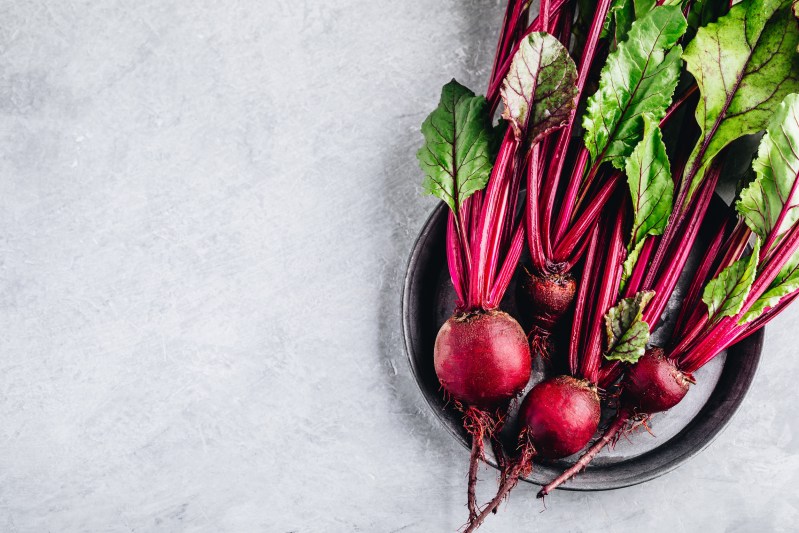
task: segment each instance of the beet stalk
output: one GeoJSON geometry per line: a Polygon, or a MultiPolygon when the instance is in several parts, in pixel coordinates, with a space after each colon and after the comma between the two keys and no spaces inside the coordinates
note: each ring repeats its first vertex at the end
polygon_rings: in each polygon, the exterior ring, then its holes
{"type": "MultiPolygon", "coordinates": [[[[517,301],[531,327],[530,337],[534,352],[546,356],[552,351],[551,336],[555,327],[571,309],[576,293],[575,267],[586,249],[590,232],[621,181],[622,174],[617,170],[609,170],[605,162],[622,169],[636,142],[645,135],[642,126],[646,116],[655,123],[673,115],[667,111],[679,74],[679,40],[686,28],[686,22],[678,7],[661,6],[653,9],[629,28],[629,42],[624,42],[609,56],[600,78],[598,91],[586,101],[584,146],[578,146],[576,159],[568,172],[569,178],[565,188],[560,187],[574,126],[574,115],[541,154],[541,173],[528,183],[526,226],[532,265],[518,286],[517,301]]],[[[585,46],[580,56],[576,98],[582,98],[590,72],[594,71],[601,35],[606,23],[608,4],[600,1],[595,9],[585,46]]],[[[662,230],[651,223],[645,227],[638,227],[629,251],[640,250],[633,246],[662,230]]]]}

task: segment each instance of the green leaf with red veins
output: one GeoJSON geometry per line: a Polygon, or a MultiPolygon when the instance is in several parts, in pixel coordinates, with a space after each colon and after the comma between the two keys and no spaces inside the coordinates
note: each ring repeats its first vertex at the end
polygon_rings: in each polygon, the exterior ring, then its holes
{"type": "Polygon", "coordinates": [[[644,355],[650,335],[649,326],[645,321],[638,321],[633,324],[623,335],[618,344],[609,352],[605,356],[606,359],[619,361],[632,364],[636,363],[640,357],[644,355]]]}
{"type": "Polygon", "coordinates": [[[534,143],[549,132],[563,126],[568,120],[576,104],[578,74],[574,63],[565,47],[552,35],[541,32],[534,32],[523,40],[512,60],[509,71],[502,85],[501,94],[505,107],[502,117],[510,122],[517,140],[527,139],[530,143],[534,143]]]}
{"type": "Polygon", "coordinates": [[[718,276],[709,282],[704,289],[702,298],[708,308],[708,315],[711,320],[729,316],[735,316],[741,311],[748,295],[756,275],[760,248],[760,241],[758,238],[751,253],[747,256],[735,262],[720,272],[718,276]]]}
{"type": "Polygon", "coordinates": [[[628,280],[631,275],[646,241],[645,239],[641,239],[636,243],[634,245],[632,239],[628,247],[627,255],[622,265],[621,284],[621,288],[624,289],[628,280]]]}
{"type": "Polygon", "coordinates": [[[799,220],[799,151],[799,95],[791,94],[779,105],[759,146],[758,155],[752,165],[757,178],[743,190],[735,207],[748,226],[765,241],[775,228],[778,236],[783,234],[799,220]]]}
{"type": "Polygon", "coordinates": [[[758,317],[767,309],[776,306],[782,298],[794,292],[799,289],[799,253],[795,253],[791,258],[787,264],[782,268],[775,279],[766,291],[758,298],[744,315],[740,321],[741,324],[751,321],[758,317]]]}
{"type": "Polygon", "coordinates": [[[425,172],[424,191],[445,201],[451,209],[456,212],[465,199],[486,186],[492,169],[491,150],[493,129],[490,122],[488,103],[483,96],[477,96],[469,89],[453,80],[442,88],[440,103],[422,124],[421,130],[426,142],[417,154],[421,169],[425,172]]]}
{"type": "MultiPolygon", "coordinates": [[[[767,240],[772,232],[777,231],[776,245],[781,236],[799,221],[799,95],[791,94],[781,103],[772,119],[760,144],[757,157],[752,166],[756,174],[756,179],[742,191],[736,207],[746,223],[763,240],[767,240]]],[[[743,322],[751,321],[768,308],[776,305],[781,298],[799,289],[799,254],[795,254],[781,270],[766,291],[754,303],[743,317],[743,322]]]]}
{"type": "Polygon", "coordinates": [[[658,121],[663,117],[670,102],[678,80],[681,66],[681,48],[675,45],[686,29],[686,23],[679,6],[660,6],[651,10],[641,19],[633,23],[626,41],[620,43],[617,49],[609,55],[601,73],[598,91],[588,99],[583,124],[585,130],[584,141],[594,162],[610,161],[617,169],[624,169],[624,161],[641,139],[643,134],[643,113],[649,113],[658,121]]]}
{"type": "Polygon", "coordinates": [[[630,298],[624,298],[615,306],[609,309],[605,317],[605,324],[608,348],[604,358],[611,360],[616,360],[629,363],[634,363],[644,354],[649,337],[649,325],[642,320],[643,310],[654,295],[654,291],[643,291],[630,298]]]}
{"type": "Polygon", "coordinates": [[[643,137],[627,160],[625,169],[631,196],[634,217],[630,240],[627,248],[628,254],[623,266],[623,284],[628,279],[645,240],[648,235],[659,235],[663,233],[672,210],[673,194],[673,182],[666,150],[658,123],[650,114],[644,114],[644,130],[643,137]]]}
{"type": "Polygon", "coordinates": [[[745,135],[764,130],[779,104],[786,95],[799,89],[799,59],[795,53],[799,40],[799,26],[790,8],[791,0],[753,0],[734,5],[726,15],[700,29],[683,54],[688,69],[695,77],[701,93],[695,114],[702,132],[687,164],[687,176],[693,175],[688,192],[689,199],[696,190],[714,157],[731,142],[745,135]]]}

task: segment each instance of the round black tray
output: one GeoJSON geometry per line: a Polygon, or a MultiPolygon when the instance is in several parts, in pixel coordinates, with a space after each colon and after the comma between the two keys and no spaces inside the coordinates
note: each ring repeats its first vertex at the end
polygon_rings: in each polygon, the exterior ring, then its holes
{"type": "MultiPolygon", "coordinates": [[[[672,470],[708,446],[725,427],[740,405],[754,377],[761,353],[764,333],[760,330],[718,356],[696,374],[697,382],[679,405],[667,412],[654,415],[649,423],[654,437],[642,431],[630,439],[621,439],[614,447],[603,450],[583,473],[563,485],[566,490],[604,490],[625,487],[650,480],[672,470]]],[[[433,366],[433,346],[437,331],[453,311],[455,298],[447,270],[445,251],[446,205],[440,204],[425,224],[412,250],[404,285],[402,308],[404,342],[413,373],[426,400],[446,429],[468,449],[469,444],[458,412],[445,402],[433,366]]],[[[538,463],[526,481],[544,485],[577,459],[577,455],[549,463],[538,463]]],[[[705,221],[705,228],[716,226],[728,208],[717,196],[712,204],[705,221]]],[[[514,287],[512,283],[501,306],[510,313],[515,314],[514,287]]],[[[537,361],[529,387],[543,379],[544,375],[541,363],[537,361]]],[[[513,443],[513,411],[510,423],[506,426],[505,441],[513,443]]],[[[686,288],[680,283],[673,296],[673,302],[680,302],[686,288]]],[[[488,452],[488,463],[496,466],[495,458],[488,452]]],[[[702,231],[698,240],[700,245],[708,232],[702,231]]],[[[695,268],[694,261],[689,261],[687,271],[695,268]]],[[[668,309],[663,323],[668,327],[669,313],[668,309]]],[[[657,342],[657,330],[652,337],[657,342]]]]}

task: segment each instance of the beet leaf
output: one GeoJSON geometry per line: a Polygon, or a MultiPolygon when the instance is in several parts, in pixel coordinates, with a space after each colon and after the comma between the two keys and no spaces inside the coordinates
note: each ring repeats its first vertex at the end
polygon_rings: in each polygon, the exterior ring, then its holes
{"type": "Polygon", "coordinates": [[[576,104],[577,91],[577,72],[576,67],[567,50],[555,37],[543,32],[535,32],[526,37],[520,44],[517,52],[513,57],[508,74],[502,87],[501,93],[505,108],[503,118],[509,121],[518,140],[522,141],[526,137],[530,143],[534,143],[551,131],[564,125],[569,118],[576,104]]]}
{"type": "Polygon", "coordinates": [[[604,358],[614,360],[630,363],[634,363],[644,354],[649,337],[649,325],[642,320],[643,310],[655,293],[651,291],[643,291],[630,298],[622,298],[617,305],[609,309],[605,317],[605,326],[608,342],[608,350],[604,358]]]}
{"type": "Polygon", "coordinates": [[[438,106],[425,120],[421,129],[426,141],[416,155],[425,174],[423,187],[426,192],[441,199],[455,212],[471,194],[486,187],[492,169],[491,148],[493,130],[491,126],[486,98],[476,95],[453,79],[442,88],[441,98],[438,106]]]}
{"type": "Polygon", "coordinates": [[[727,316],[735,316],[741,311],[754,281],[757,270],[760,245],[759,238],[755,243],[754,248],[750,254],[721,271],[719,275],[709,282],[704,289],[702,298],[708,308],[708,317],[713,320],[727,316]]]}
{"type": "Polygon", "coordinates": [[[614,0],[608,12],[601,35],[602,38],[606,38],[613,37],[611,44],[613,50],[622,42],[626,39],[632,25],[634,21],[641,18],[655,6],[656,0],[614,0]]]}
{"type": "Polygon", "coordinates": [[[688,69],[695,77],[702,96],[697,106],[695,115],[701,129],[701,135],[688,161],[686,179],[690,181],[686,199],[690,198],[696,190],[713,158],[733,140],[764,129],[779,104],[787,94],[799,90],[799,78],[795,68],[797,60],[795,51],[799,42],[799,28],[790,8],[791,0],[753,0],[733,6],[727,15],[700,29],[683,54],[688,69]]]}
{"type": "Polygon", "coordinates": [[[661,6],[653,9],[642,18],[633,23],[628,36],[608,58],[601,74],[598,91],[588,99],[586,114],[583,120],[585,131],[585,143],[595,165],[608,160],[618,169],[624,169],[624,157],[628,156],[641,139],[643,130],[643,113],[649,113],[658,121],[663,117],[670,102],[679,77],[681,48],[675,45],[686,28],[686,22],[678,6],[661,6]]]}
{"type": "Polygon", "coordinates": [[[766,309],[775,307],[783,298],[795,292],[799,287],[799,255],[795,254],[791,259],[779,273],[767,290],[756,300],[742,318],[741,323],[747,323],[759,317],[766,309]]]}
{"type": "Polygon", "coordinates": [[[742,191],[736,207],[748,226],[765,241],[774,233],[774,241],[799,220],[799,191],[796,186],[799,173],[799,95],[794,94],[787,97],[779,106],[759,146],[758,155],[752,165],[757,178],[742,191]]]}
{"type": "Polygon", "coordinates": [[[663,233],[672,209],[674,187],[665,146],[657,120],[650,114],[643,114],[644,124],[643,137],[627,160],[625,169],[630,190],[634,217],[630,240],[627,248],[628,254],[624,263],[623,282],[628,278],[648,235],[659,235],[663,233]]]}
{"type": "MultiPolygon", "coordinates": [[[[768,253],[789,229],[799,221],[799,95],[793,94],[786,97],[777,110],[760,144],[757,157],[752,165],[757,177],[742,191],[736,207],[750,229],[766,242],[763,252],[768,253]]],[[[799,289],[799,255],[795,255],[783,268],[769,287],[754,303],[743,317],[743,322],[749,322],[758,316],[767,308],[773,307],[785,296],[799,289]]]]}

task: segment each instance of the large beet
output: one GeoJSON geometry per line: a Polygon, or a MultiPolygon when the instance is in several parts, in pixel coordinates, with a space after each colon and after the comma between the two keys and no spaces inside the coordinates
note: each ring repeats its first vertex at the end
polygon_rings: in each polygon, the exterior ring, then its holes
{"type": "Polygon", "coordinates": [[[516,320],[506,313],[499,311],[492,311],[451,317],[440,329],[435,342],[434,361],[436,373],[444,389],[456,400],[467,405],[490,409],[510,400],[521,392],[528,382],[531,371],[531,359],[527,340],[523,330],[516,320]]]}

